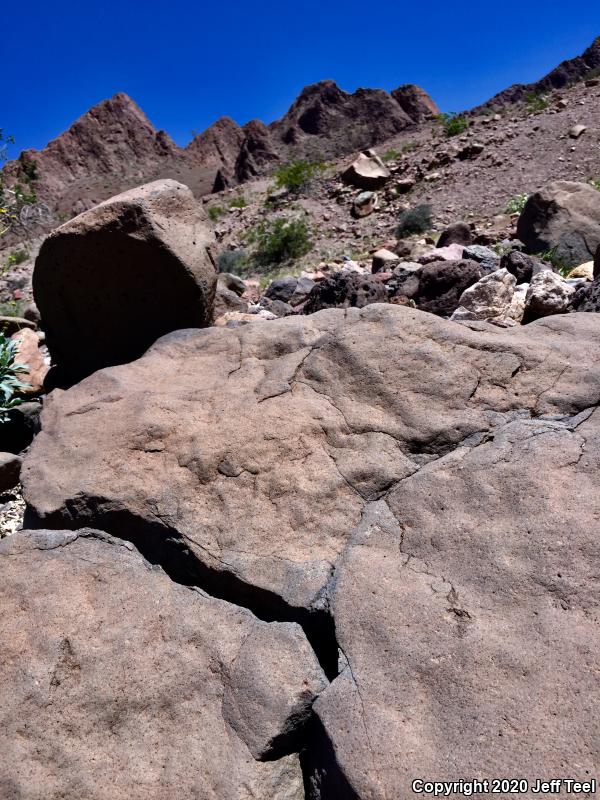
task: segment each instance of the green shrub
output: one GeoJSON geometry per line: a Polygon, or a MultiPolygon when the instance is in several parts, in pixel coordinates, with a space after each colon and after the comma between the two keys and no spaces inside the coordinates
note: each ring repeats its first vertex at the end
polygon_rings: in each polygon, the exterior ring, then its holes
{"type": "Polygon", "coordinates": [[[24,249],[12,251],[7,258],[5,266],[5,270],[7,270],[14,266],[18,265],[24,262],[28,259],[29,255],[28,251],[24,249]]]}
{"type": "Polygon", "coordinates": [[[506,207],[506,213],[511,214],[520,214],[522,213],[529,198],[528,194],[524,193],[516,196],[512,198],[507,202],[506,207]]]}
{"type": "Polygon", "coordinates": [[[264,267],[289,261],[299,258],[309,252],[313,246],[310,229],[306,221],[300,218],[290,219],[279,217],[275,219],[265,221],[248,233],[247,239],[255,248],[251,258],[257,267],[264,267]]]}
{"type": "Polygon", "coordinates": [[[322,171],[326,166],[322,163],[312,163],[300,160],[282,166],[273,173],[275,180],[275,186],[277,189],[286,188],[290,193],[297,194],[305,190],[318,173],[322,171]]]}
{"type": "Polygon", "coordinates": [[[600,191],[600,179],[590,179],[589,182],[590,185],[597,190],[600,191]]]}
{"type": "Polygon", "coordinates": [[[12,300],[4,303],[0,303],[0,316],[15,317],[21,317],[23,313],[25,306],[25,302],[21,301],[12,300]]]}
{"type": "Polygon", "coordinates": [[[532,114],[539,113],[547,109],[549,105],[545,98],[540,94],[536,92],[531,92],[525,95],[524,101],[527,112],[532,114]]]}
{"type": "Polygon", "coordinates": [[[399,218],[395,233],[397,238],[399,239],[412,234],[420,234],[425,232],[431,228],[432,222],[432,207],[428,204],[421,204],[413,208],[404,211],[399,218]]]}
{"type": "Polygon", "coordinates": [[[239,275],[243,274],[248,262],[246,251],[242,249],[238,250],[221,252],[217,258],[217,268],[219,272],[225,272],[239,275]]]}
{"type": "Polygon", "coordinates": [[[448,138],[463,134],[469,127],[469,121],[464,115],[460,115],[454,112],[444,113],[440,116],[441,123],[445,134],[448,138]]]}
{"type": "Polygon", "coordinates": [[[28,386],[19,379],[18,374],[28,371],[26,366],[15,363],[17,343],[0,332],[0,423],[5,422],[7,418],[7,412],[22,402],[19,398],[15,396],[18,391],[28,386]]]}
{"type": "Polygon", "coordinates": [[[416,143],[412,142],[408,142],[402,145],[402,152],[403,154],[407,154],[416,150],[416,143]]]}
{"type": "Polygon", "coordinates": [[[391,148],[385,152],[382,156],[382,160],[386,163],[398,159],[401,154],[397,149],[391,148]]]}
{"type": "Polygon", "coordinates": [[[215,206],[217,205],[209,207],[207,212],[209,217],[212,222],[217,222],[223,215],[227,213],[225,209],[221,206],[215,206]]]}
{"type": "Polygon", "coordinates": [[[540,252],[535,254],[539,259],[551,265],[555,271],[559,273],[565,278],[573,268],[568,266],[556,255],[556,248],[554,248],[549,250],[540,252]]]}
{"type": "Polygon", "coordinates": [[[229,208],[244,208],[248,206],[248,202],[244,196],[240,195],[232,200],[229,204],[229,208]]]}

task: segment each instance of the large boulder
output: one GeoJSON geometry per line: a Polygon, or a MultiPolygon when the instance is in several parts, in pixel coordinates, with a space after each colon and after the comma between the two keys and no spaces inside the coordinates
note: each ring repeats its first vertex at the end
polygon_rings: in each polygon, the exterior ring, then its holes
{"type": "Polygon", "coordinates": [[[304,313],[311,314],[324,309],[333,308],[345,308],[354,307],[361,308],[369,304],[385,302],[388,298],[388,294],[385,284],[377,276],[360,274],[342,270],[327,277],[315,285],[309,294],[303,309],[304,313]]]}
{"type": "Polygon", "coordinates": [[[568,312],[575,288],[553,271],[547,270],[540,272],[532,278],[525,298],[524,324],[540,318],[568,312]]]}
{"type": "Polygon", "coordinates": [[[419,288],[415,301],[419,309],[441,316],[449,317],[459,306],[461,296],[466,289],[482,278],[485,272],[476,262],[469,260],[454,260],[450,261],[439,261],[425,265],[419,274],[419,288]]]}
{"type": "MultiPolygon", "coordinates": [[[[600,316],[572,313],[505,330],[477,320],[459,325],[412,309],[377,304],[235,328],[180,331],[162,338],[137,362],[100,371],[66,392],[52,394],[43,412],[43,427],[25,459],[22,476],[30,526],[57,528],[94,526],[129,541],[176,580],[252,610],[264,619],[300,622],[332,682],[314,703],[318,720],[301,743],[308,798],[410,797],[410,779],[433,777],[560,774],[561,764],[577,764],[577,776],[593,775],[600,753],[593,731],[599,698],[600,638],[598,629],[599,477],[600,316]]],[[[61,625],[53,622],[57,603],[63,603],[69,625],[81,626],[86,669],[94,654],[105,689],[102,710],[123,707],[131,671],[119,678],[122,662],[141,650],[135,602],[152,604],[142,641],[163,648],[155,628],[162,612],[173,659],[187,659],[177,648],[198,639],[188,626],[201,626],[199,653],[211,652],[208,636],[229,638],[229,627],[201,606],[173,615],[158,585],[160,570],[147,573],[146,583],[113,577],[95,551],[76,551],[77,563],[60,572],[50,602],[38,551],[20,581],[21,609],[2,612],[11,648],[43,653],[55,665],[61,625]],[[114,623],[125,630],[135,620],[130,644],[109,637],[114,623]],[[95,577],[82,590],[73,570],[95,577]],[[109,607],[108,633],[96,620],[109,607]]],[[[65,699],[91,696],[86,683],[75,684],[56,666],[64,695],[52,708],[47,701],[50,665],[39,671],[39,685],[11,654],[1,691],[11,699],[9,719],[41,695],[39,728],[48,732],[65,699]]],[[[185,754],[185,736],[205,736],[188,707],[185,726],[167,714],[179,694],[160,668],[168,661],[161,649],[139,676],[145,691],[157,681],[164,734],[150,726],[149,738],[164,750],[171,738],[185,754]]],[[[102,716],[91,740],[99,765],[119,756],[102,716]]],[[[224,685],[228,673],[216,658],[211,676],[194,662],[195,675],[207,685],[224,685]]],[[[25,769],[12,753],[24,740],[10,728],[10,774],[25,769]]],[[[209,707],[209,737],[221,743],[221,723],[209,707]]],[[[178,684],[185,695],[187,670],[174,669],[178,684]]],[[[79,759],[79,748],[64,747],[63,759],[79,759]]],[[[185,590],[189,605],[205,599],[185,590]]],[[[68,716],[78,734],[78,714],[68,716]]],[[[184,788],[196,771],[187,769],[184,788]]]]}
{"type": "Polygon", "coordinates": [[[161,569],[153,568],[133,548],[95,530],[20,532],[0,542],[0,602],[3,610],[0,625],[0,681],[2,700],[0,795],[7,800],[34,800],[59,797],[65,800],[163,800],[170,797],[185,800],[253,797],[277,800],[299,800],[304,797],[296,740],[309,718],[312,702],[327,682],[301,628],[296,623],[264,623],[246,610],[174,583],[161,569]]]}
{"type": "Polygon", "coordinates": [[[390,172],[380,158],[371,149],[360,154],[355,160],[342,174],[342,179],[347,183],[365,190],[375,190],[383,187],[390,177],[390,172]]]}
{"type": "Polygon", "coordinates": [[[160,180],[113,197],[61,226],[44,241],[36,262],[33,277],[34,296],[41,314],[49,348],[62,376],[69,382],[79,379],[102,367],[128,362],[138,357],[161,335],[176,329],[200,327],[210,324],[217,274],[207,251],[214,238],[204,212],[188,188],[172,180],[160,180]]]}
{"type": "Polygon", "coordinates": [[[414,122],[419,123],[439,116],[440,112],[439,108],[429,95],[421,87],[411,84],[407,84],[399,87],[391,92],[391,96],[396,100],[403,110],[414,122]]]}
{"type": "Polygon", "coordinates": [[[597,248],[600,244],[600,193],[589,184],[565,181],[557,181],[547,185],[542,189],[530,196],[517,224],[517,236],[532,253],[554,250],[555,257],[565,266],[574,267],[593,259],[597,248]]]}
{"type": "Polygon", "coordinates": [[[459,301],[459,307],[452,315],[451,320],[471,320],[504,319],[508,318],[516,284],[516,278],[505,269],[499,269],[481,279],[463,292],[459,301]]]}

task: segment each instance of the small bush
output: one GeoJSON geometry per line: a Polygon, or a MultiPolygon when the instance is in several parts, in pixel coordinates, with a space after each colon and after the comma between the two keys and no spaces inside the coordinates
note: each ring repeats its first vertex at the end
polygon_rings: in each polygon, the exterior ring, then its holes
{"type": "Polygon", "coordinates": [[[401,152],[393,148],[392,147],[382,155],[382,160],[386,163],[397,159],[401,156],[401,152]]]}
{"type": "Polygon", "coordinates": [[[506,209],[506,213],[511,214],[520,214],[522,213],[529,198],[528,194],[524,193],[516,196],[512,198],[507,202],[506,209]]]}
{"type": "Polygon", "coordinates": [[[303,219],[290,219],[279,217],[272,220],[267,220],[248,233],[247,240],[255,246],[252,260],[259,267],[263,267],[281,263],[299,258],[309,252],[312,248],[311,233],[307,222],[303,219]]]}
{"type": "Polygon", "coordinates": [[[547,109],[549,105],[546,99],[540,94],[535,92],[531,92],[524,96],[525,107],[527,111],[532,114],[539,113],[547,109]]]}
{"type": "Polygon", "coordinates": [[[556,248],[553,249],[536,253],[537,258],[552,265],[553,269],[564,277],[566,277],[573,268],[568,266],[556,255],[556,248]]]}
{"type": "Polygon", "coordinates": [[[590,179],[589,184],[594,188],[599,191],[600,191],[600,179],[590,179]]]}
{"type": "Polygon", "coordinates": [[[275,186],[278,189],[285,188],[294,195],[304,191],[317,174],[325,168],[325,165],[321,163],[312,163],[300,160],[282,166],[274,172],[275,186]]]}
{"type": "Polygon", "coordinates": [[[407,154],[416,150],[416,143],[412,142],[406,142],[402,147],[402,152],[403,154],[407,154]]]}
{"type": "Polygon", "coordinates": [[[451,112],[442,114],[440,118],[445,135],[449,138],[462,134],[469,128],[469,120],[464,116],[451,112]]]}
{"type": "Polygon", "coordinates": [[[240,195],[234,199],[229,203],[229,208],[244,208],[248,206],[248,203],[244,196],[240,195]]]}
{"type": "Polygon", "coordinates": [[[216,222],[227,212],[224,208],[220,206],[210,206],[207,212],[209,217],[212,222],[216,222]]]}
{"type": "Polygon", "coordinates": [[[0,303],[0,316],[13,317],[21,317],[25,308],[25,303],[21,301],[12,300],[4,303],[0,303]]]}
{"type": "Polygon", "coordinates": [[[29,256],[28,250],[22,249],[20,250],[16,250],[10,253],[7,258],[5,266],[5,270],[7,270],[14,266],[21,264],[27,260],[29,256]]]}
{"type": "Polygon", "coordinates": [[[246,251],[242,249],[238,250],[221,252],[217,258],[217,268],[220,273],[225,272],[239,275],[243,274],[248,262],[246,251]]]}
{"type": "Polygon", "coordinates": [[[5,422],[7,418],[7,412],[19,404],[21,400],[15,396],[18,391],[26,387],[26,384],[19,379],[19,374],[28,371],[26,366],[15,363],[17,343],[0,332],[0,423],[5,422]]]}
{"type": "Polygon", "coordinates": [[[425,232],[431,228],[432,222],[432,210],[430,205],[426,204],[422,204],[401,213],[395,233],[397,238],[400,239],[412,234],[420,234],[425,232]]]}

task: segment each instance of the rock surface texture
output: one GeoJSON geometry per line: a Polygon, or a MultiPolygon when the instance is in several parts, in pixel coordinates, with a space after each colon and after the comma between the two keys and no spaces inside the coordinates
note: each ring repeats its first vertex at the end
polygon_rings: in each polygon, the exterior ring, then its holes
{"type": "Polygon", "coordinates": [[[37,258],[33,279],[33,288],[54,362],[69,379],[77,379],[99,368],[129,361],[140,356],[158,337],[172,330],[210,324],[217,277],[208,250],[215,240],[204,213],[187,187],[169,180],[152,183],[114,197],[62,226],[46,239],[37,258]]]}
{"type": "MultiPolygon", "coordinates": [[[[243,780],[255,787],[246,796],[295,798],[299,748],[308,798],[383,800],[409,797],[415,776],[455,779],[460,775],[561,774],[566,763],[583,779],[594,774],[600,759],[597,730],[599,649],[597,560],[600,556],[598,476],[600,453],[600,319],[594,314],[569,314],[506,330],[478,321],[456,324],[412,309],[376,304],[230,329],[182,331],[163,337],[137,362],[100,371],[68,391],[51,395],[43,414],[43,427],[25,460],[22,473],[30,527],[61,530],[93,526],[118,538],[125,548],[88,534],[48,553],[38,541],[63,542],[70,534],[28,534],[15,541],[2,589],[27,600],[2,618],[14,655],[8,661],[9,720],[24,701],[51,720],[69,700],[79,732],[86,722],[93,733],[94,776],[122,752],[106,732],[112,728],[134,748],[156,742],[170,754],[168,771],[142,770],[138,781],[149,797],[160,797],[161,780],[183,777],[183,796],[231,797],[243,780]],[[259,641],[236,666],[249,679],[236,681],[236,715],[221,701],[240,641],[249,626],[259,641]],[[299,704],[305,714],[316,694],[310,730],[300,745],[274,746],[299,704]],[[271,689],[264,688],[263,653],[292,652],[293,671],[283,656],[271,689]],[[218,747],[218,775],[208,767],[189,769],[204,747],[218,747]],[[149,695],[165,712],[162,732],[144,715],[149,695]],[[301,624],[331,683],[325,685],[296,622],[301,624]],[[124,615],[135,624],[126,656],[120,645],[124,615]],[[38,646],[28,632],[43,612],[49,618],[38,646]],[[61,593],[47,597],[48,570],[56,570],[61,593]],[[28,647],[36,653],[29,671],[18,668],[28,647]],[[127,542],[166,571],[150,570],[127,542]],[[116,690],[126,681],[136,687],[128,700],[116,690]],[[48,707],[48,695],[58,689],[64,703],[48,707]],[[175,584],[196,585],[219,601],[175,584]],[[198,712],[197,683],[208,705],[198,712]],[[123,722],[114,722],[120,705],[128,709],[123,722]],[[307,695],[297,688],[309,674],[307,695]],[[98,634],[108,645],[93,649],[98,634]],[[261,716],[263,691],[270,706],[261,716]],[[73,613],[82,602],[90,614],[73,613]]],[[[23,752],[49,753],[57,764],[76,758],[63,731],[37,724],[28,732],[14,722],[7,781],[47,776],[46,758],[28,762],[23,752]]],[[[65,798],[82,796],[79,785],[65,788],[65,798]]],[[[93,780],[86,769],[77,770],[78,780],[93,780]]],[[[64,772],[51,772],[61,789],[64,772]]]]}
{"type": "Polygon", "coordinates": [[[96,800],[143,800],[254,797],[293,800],[304,798],[298,755],[287,753],[290,738],[304,723],[314,697],[327,682],[300,627],[292,623],[264,623],[249,612],[172,582],[160,568],[153,568],[129,545],[94,530],[20,532],[0,543],[0,599],[3,611],[0,626],[2,705],[0,791],[4,800],[57,797],[96,800]]]}

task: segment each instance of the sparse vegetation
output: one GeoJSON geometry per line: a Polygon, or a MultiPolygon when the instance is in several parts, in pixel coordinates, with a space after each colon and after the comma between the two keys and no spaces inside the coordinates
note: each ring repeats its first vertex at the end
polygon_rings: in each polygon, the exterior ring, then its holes
{"type": "Polygon", "coordinates": [[[524,193],[516,196],[512,198],[507,202],[505,210],[507,214],[520,214],[522,213],[529,198],[528,194],[524,193]]]}
{"type": "Polygon", "coordinates": [[[396,148],[391,148],[385,152],[382,156],[382,160],[386,163],[395,160],[399,158],[401,154],[396,148]]]}
{"type": "Polygon", "coordinates": [[[572,269],[572,267],[565,265],[563,261],[557,256],[556,248],[554,248],[549,250],[540,252],[534,255],[541,260],[552,265],[553,269],[564,277],[566,277],[572,269]]]}
{"type": "Polygon", "coordinates": [[[402,145],[402,152],[403,154],[407,154],[416,150],[416,143],[412,142],[408,142],[402,145]]]}
{"type": "Polygon", "coordinates": [[[323,171],[326,166],[322,163],[313,163],[301,160],[298,160],[282,166],[274,172],[275,186],[278,189],[284,188],[293,194],[298,194],[304,191],[319,172],[323,171]]]}
{"type": "Polygon", "coordinates": [[[16,396],[19,390],[25,388],[26,384],[19,379],[19,374],[28,371],[26,366],[15,363],[17,343],[0,332],[0,423],[5,422],[7,418],[7,414],[9,410],[20,404],[21,400],[16,396]]]}
{"type": "Polygon", "coordinates": [[[229,208],[244,208],[248,206],[248,203],[246,199],[242,194],[232,200],[229,204],[229,208]]]}
{"type": "Polygon", "coordinates": [[[421,204],[413,208],[404,211],[399,218],[395,233],[397,238],[400,239],[412,234],[420,234],[425,232],[431,228],[432,222],[432,207],[428,204],[421,204]]]}
{"type": "Polygon", "coordinates": [[[590,185],[597,190],[600,191],[600,179],[590,179],[589,182],[590,185]]]}
{"type": "Polygon", "coordinates": [[[0,304],[0,316],[11,317],[18,317],[22,316],[25,306],[23,301],[12,300],[0,304]]]}
{"type": "Polygon", "coordinates": [[[444,134],[449,138],[462,134],[469,128],[469,121],[464,115],[460,115],[455,112],[442,113],[439,118],[443,128],[444,134]]]}
{"type": "MultiPolygon", "coordinates": [[[[33,161],[29,161],[22,155],[18,162],[18,181],[9,187],[0,180],[0,237],[4,235],[18,222],[20,213],[23,207],[35,203],[37,199],[33,185],[37,178],[37,164],[33,161]]],[[[0,164],[8,159],[8,146],[14,143],[14,137],[4,134],[0,128],[0,164]]]]}
{"type": "Polygon", "coordinates": [[[5,264],[4,271],[6,271],[13,267],[25,262],[28,259],[29,255],[28,251],[24,249],[20,249],[11,252],[8,256],[5,264]]]}
{"type": "Polygon", "coordinates": [[[539,113],[548,108],[549,104],[541,93],[531,92],[525,95],[524,100],[526,109],[529,113],[534,114],[539,113]]]}
{"type": "Polygon", "coordinates": [[[225,208],[221,206],[215,205],[209,207],[207,211],[209,217],[212,222],[215,223],[224,215],[227,213],[225,208]]]}
{"type": "Polygon", "coordinates": [[[283,217],[278,217],[261,223],[247,234],[247,241],[254,246],[252,261],[257,268],[262,268],[297,259],[309,252],[312,248],[311,231],[305,219],[301,218],[290,219],[283,217]]]}
{"type": "Polygon", "coordinates": [[[217,268],[219,272],[226,272],[238,275],[242,275],[247,267],[248,261],[248,257],[246,251],[242,249],[221,252],[217,258],[217,268]]]}

